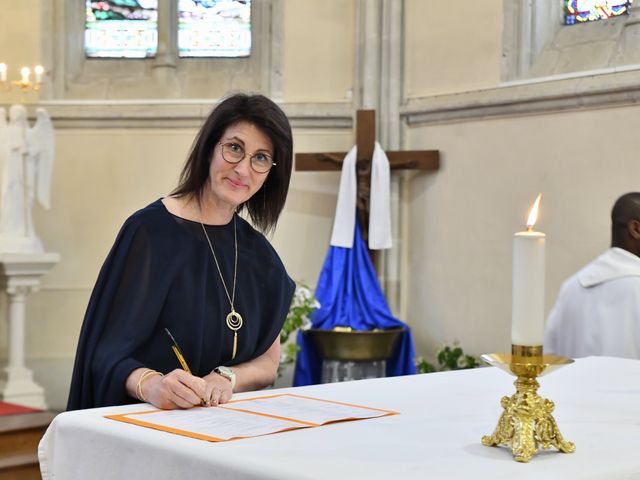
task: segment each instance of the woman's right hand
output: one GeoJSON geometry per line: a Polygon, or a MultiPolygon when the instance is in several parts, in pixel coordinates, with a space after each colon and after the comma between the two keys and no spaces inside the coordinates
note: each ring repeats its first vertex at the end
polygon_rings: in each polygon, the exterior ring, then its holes
{"type": "MultiPolygon", "coordinates": [[[[180,408],[185,409],[202,404],[206,394],[207,385],[204,379],[192,375],[181,369],[176,369],[166,375],[152,374],[145,377],[139,387],[139,392],[143,395],[140,399],[148,402],[161,409],[175,409],[180,408]]],[[[133,371],[127,380],[127,390],[136,397],[140,395],[135,391],[139,380],[148,369],[141,368],[133,371]],[[133,392],[131,387],[133,384],[133,392]]]]}

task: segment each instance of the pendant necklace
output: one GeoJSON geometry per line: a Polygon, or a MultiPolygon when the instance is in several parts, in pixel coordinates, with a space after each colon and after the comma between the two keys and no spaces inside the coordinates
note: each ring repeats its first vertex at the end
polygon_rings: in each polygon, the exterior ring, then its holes
{"type": "Polygon", "coordinates": [[[243,325],[243,319],[241,315],[235,311],[234,305],[236,285],[238,249],[236,221],[236,216],[234,213],[234,229],[235,255],[233,281],[232,292],[230,295],[223,277],[212,243],[208,235],[204,225],[201,220],[199,220],[208,243],[223,286],[231,307],[231,311],[226,318],[226,325],[234,333],[233,348],[231,360],[235,358],[237,351],[237,333],[243,325]]]}

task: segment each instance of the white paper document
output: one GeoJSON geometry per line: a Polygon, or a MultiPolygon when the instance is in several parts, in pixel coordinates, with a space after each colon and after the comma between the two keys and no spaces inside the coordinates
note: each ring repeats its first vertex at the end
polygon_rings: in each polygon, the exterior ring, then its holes
{"type": "Polygon", "coordinates": [[[223,441],[264,435],[293,429],[315,427],[332,422],[362,419],[392,415],[396,412],[289,394],[236,400],[216,407],[196,407],[186,410],[154,410],[109,416],[107,418],[141,426],[210,441],[223,441]]]}
{"type": "Polygon", "coordinates": [[[252,413],[261,413],[271,416],[296,420],[308,425],[317,426],[331,422],[378,417],[388,413],[387,411],[329,401],[325,401],[309,397],[286,395],[280,395],[276,397],[257,398],[239,401],[222,406],[228,409],[234,409],[252,413]]]}

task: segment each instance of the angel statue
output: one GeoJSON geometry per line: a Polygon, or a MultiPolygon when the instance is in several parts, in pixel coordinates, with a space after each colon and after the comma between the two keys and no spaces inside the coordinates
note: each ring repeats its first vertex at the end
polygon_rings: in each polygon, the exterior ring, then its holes
{"type": "Polygon", "coordinates": [[[53,127],[48,113],[42,108],[36,109],[36,121],[33,127],[29,126],[26,109],[21,105],[12,105],[9,111],[9,122],[7,123],[5,109],[0,107],[0,253],[43,253],[44,249],[34,230],[32,212],[35,199],[46,209],[50,208],[50,195],[55,146],[53,127]]]}

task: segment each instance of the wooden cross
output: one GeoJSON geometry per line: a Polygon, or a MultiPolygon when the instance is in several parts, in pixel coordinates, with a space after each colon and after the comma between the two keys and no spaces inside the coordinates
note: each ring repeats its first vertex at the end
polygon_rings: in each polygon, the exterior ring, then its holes
{"type": "MultiPolygon", "coordinates": [[[[376,133],[375,122],[375,110],[358,110],[356,118],[356,134],[357,156],[356,164],[357,180],[357,211],[363,239],[367,242],[368,234],[370,196],[371,168],[376,133]]],[[[439,166],[439,152],[435,150],[415,150],[413,151],[386,151],[391,170],[437,170],[439,166]]],[[[322,171],[341,170],[343,160],[348,152],[328,152],[324,153],[295,153],[295,169],[299,171],[322,171]]]]}

